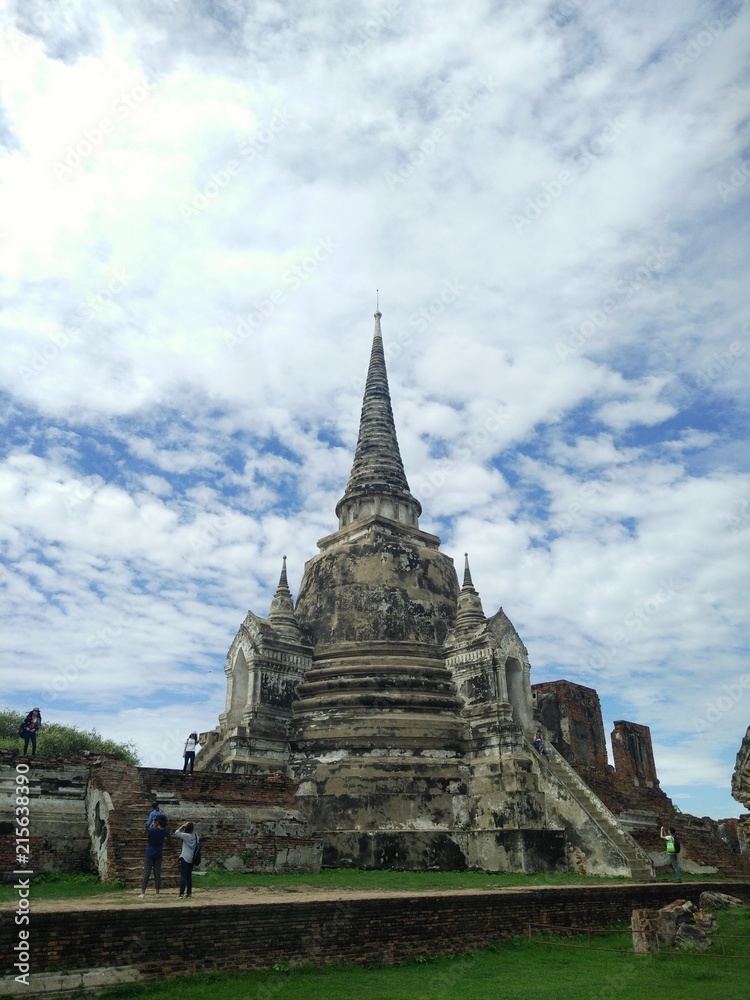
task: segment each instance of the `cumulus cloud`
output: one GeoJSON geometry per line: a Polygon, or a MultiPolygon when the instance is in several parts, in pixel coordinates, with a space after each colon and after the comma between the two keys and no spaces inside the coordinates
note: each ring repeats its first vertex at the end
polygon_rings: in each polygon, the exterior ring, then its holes
{"type": "Polygon", "coordinates": [[[742,698],[711,711],[744,674],[750,481],[745,448],[750,320],[746,306],[748,159],[744,122],[747,7],[669,2],[650,12],[569,2],[483,6],[234,2],[35,2],[9,4],[2,19],[0,322],[4,348],[0,372],[7,425],[0,465],[3,641],[0,668],[8,702],[22,707],[46,695],[52,715],[139,742],[147,762],[164,752],[157,731],[165,715],[186,730],[212,727],[223,704],[224,653],[247,608],[266,614],[284,553],[295,588],[317,539],[333,530],[354,447],[378,288],[394,407],[407,477],[425,509],[423,523],[456,559],[466,550],[488,614],[502,604],[529,646],[536,681],[565,676],[600,689],[608,715],[651,725],[664,786],[673,781],[693,811],[727,815],[726,787],[747,718],[742,698]],[[681,763],[702,737],[701,771],[690,778],[681,763]]]}

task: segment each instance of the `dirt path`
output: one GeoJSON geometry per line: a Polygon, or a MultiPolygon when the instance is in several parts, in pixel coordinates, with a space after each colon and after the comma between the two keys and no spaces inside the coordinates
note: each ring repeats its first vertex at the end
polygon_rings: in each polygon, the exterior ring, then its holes
{"type": "MultiPolygon", "coordinates": [[[[246,905],[254,903],[279,903],[293,901],[333,901],[374,897],[414,895],[438,896],[460,894],[477,891],[477,889],[422,890],[403,891],[344,889],[323,889],[305,885],[292,886],[281,888],[230,886],[207,889],[194,885],[193,899],[189,902],[178,900],[177,889],[164,889],[158,901],[150,885],[144,899],[138,899],[139,889],[129,889],[90,897],[62,899],[33,899],[33,892],[30,900],[32,912],[70,912],[100,910],[125,909],[133,907],[185,907],[199,905],[246,905]]],[[[499,893],[529,892],[527,887],[488,888],[479,891],[499,893]]],[[[18,905],[14,900],[0,902],[0,913],[15,910],[18,905]]],[[[540,892],[555,891],[557,887],[532,886],[540,892]]]]}

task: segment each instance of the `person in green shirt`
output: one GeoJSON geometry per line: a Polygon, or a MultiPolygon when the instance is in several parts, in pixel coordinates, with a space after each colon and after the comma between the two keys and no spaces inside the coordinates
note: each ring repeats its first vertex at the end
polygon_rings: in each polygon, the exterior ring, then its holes
{"type": "Polygon", "coordinates": [[[676,882],[682,882],[679,861],[679,845],[674,828],[670,827],[666,828],[662,826],[660,831],[660,835],[665,841],[666,852],[676,876],[676,882]]]}

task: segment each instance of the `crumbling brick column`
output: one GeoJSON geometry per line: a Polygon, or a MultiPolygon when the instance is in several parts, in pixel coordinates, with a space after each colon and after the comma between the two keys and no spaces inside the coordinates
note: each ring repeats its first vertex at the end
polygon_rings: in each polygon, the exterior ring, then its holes
{"type": "Polygon", "coordinates": [[[536,712],[540,722],[547,732],[553,745],[573,766],[582,765],[596,769],[601,773],[605,772],[608,763],[605,734],[599,697],[594,689],[562,680],[536,684],[531,687],[536,706],[536,712]]]}
{"type": "Polygon", "coordinates": [[[614,761],[618,782],[626,783],[636,787],[643,786],[654,788],[659,785],[655,764],[649,727],[635,723],[623,721],[616,721],[611,735],[614,761]]]}

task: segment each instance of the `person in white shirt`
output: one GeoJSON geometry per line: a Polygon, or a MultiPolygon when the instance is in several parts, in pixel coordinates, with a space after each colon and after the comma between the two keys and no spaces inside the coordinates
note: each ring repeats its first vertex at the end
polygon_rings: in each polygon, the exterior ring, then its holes
{"type": "Polygon", "coordinates": [[[197,741],[197,733],[192,731],[185,743],[183,754],[184,758],[183,770],[183,774],[187,773],[189,767],[189,774],[193,773],[196,751],[199,745],[197,741]]]}

